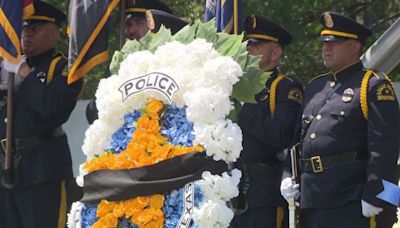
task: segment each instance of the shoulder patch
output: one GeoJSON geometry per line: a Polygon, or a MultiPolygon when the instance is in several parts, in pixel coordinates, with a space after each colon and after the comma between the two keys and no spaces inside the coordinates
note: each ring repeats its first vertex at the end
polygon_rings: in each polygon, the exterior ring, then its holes
{"type": "Polygon", "coordinates": [[[394,101],[396,100],[396,96],[393,87],[390,82],[386,81],[382,83],[378,87],[376,93],[376,99],[379,101],[394,101]]]}
{"type": "Polygon", "coordinates": [[[289,90],[288,95],[288,99],[291,100],[292,100],[300,104],[302,104],[303,100],[303,98],[302,91],[298,88],[293,88],[289,90]]]}

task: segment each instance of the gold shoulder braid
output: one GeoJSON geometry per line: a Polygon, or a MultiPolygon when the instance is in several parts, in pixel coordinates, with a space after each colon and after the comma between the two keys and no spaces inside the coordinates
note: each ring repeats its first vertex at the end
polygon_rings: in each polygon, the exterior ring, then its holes
{"type": "Polygon", "coordinates": [[[49,85],[52,80],[54,76],[55,68],[57,64],[63,57],[64,56],[60,55],[56,57],[51,61],[48,71],[47,76],[46,86],[47,85],[49,85]]]}
{"type": "Polygon", "coordinates": [[[280,75],[272,82],[270,90],[270,107],[271,117],[274,118],[274,116],[276,108],[276,90],[278,85],[281,80],[285,78],[283,75],[280,75]]]}

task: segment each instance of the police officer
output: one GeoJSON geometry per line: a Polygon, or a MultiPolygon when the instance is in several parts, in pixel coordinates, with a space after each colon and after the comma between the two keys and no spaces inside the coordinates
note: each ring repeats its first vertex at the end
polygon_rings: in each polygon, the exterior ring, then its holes
{"type": "MultiPolygon", "coordinates": [[[[24,19],[21,39],[22,50],[26,57],[26,63],[20,63],[12,71],[24,79],[14,95],[13,107],[14,111],[13,118],[13,151],[14,155],[13,162],[13,178],[6,180],[3,171],[0,176],[2,181],[0,185],[0,227],[7,228],[44,228],[65,227],[67,208],[66,195],[66,180],[73,177],[71,157],[66,136],[60,125],[66,122],[75,106],[77,98],[82,86],[82,79],[72,84],[67,84],[66,69],[67,61],[60,53],[56,53],[55,48],[60,36],[59,31],[60,24],[66,17],[64,13],[47,3],[39,1],[34,1],[34,14],[24,19]]],[[[3,140],[6,135],[7,103],[0,108],[0,136],[3,140]]],[[[0,151],[1,165],[4,165],[4,148],[0,151]]]]}
{"type": "Polygon", "coordinates": [[[271,73],[270,78],[266,81],[264,89],[255,95],[256,104],[245,103],[239,115],[239,124],[243,133],[243,148],[240,159],[240,164],[244,173],[242,181],[248,181],[249,186],[244,186],[242,193],[247,202],[248,209],[243,214],[235,216],[231,227],[283,227],[287,226],[287,204],[280,194],[279,188],[282,172],[283,159],[282,154],[283,149],[287,147],[292,139],[294,126],[302,100],[302,84],[295,79],[283,75],[277,70],[285,46],[291,43],[293,37],[286,29],[266,18],[258,16],[246,17],[244,26],[247,49],[251,55],[261,55],[260,68],[271,73]]]}
{"type": "MultiPolygon", "coordinates": [[[[366,69],[359,60],[365,40],[372,34],[370,30],[352,19],[335,12],[324,12],[320,19],[324,28],[321,32],[321,40],[323,41],[322,56],[324,64],[330,71],[313,79],[306,88],[304,95],[301,141],[301,180],[300,184],[302,227],[312,228],[323,227],[342,227],[363,228],[376,224],[380,227],[391,227],[395,219],[394,208],[375,197],[383,190],[382,179],[395,183],[395,168],[398,156],[399,142],[399,105],[392,84],[384,73],[366,69]],[[391,224],[380,226],[380,220],[384,220],[391,224]]],[[[293,196],[298,190],[290,184],[289,173],[285,171],[281,189],[284,197],[293,196]]]]}
{"type": "MultiPolygon", "coordinates": [[[[145,36],[149,30],[152,32],[157,32],[161,26],[161,24],[170,29],[172,34],[174,34],[187,24],[187,22],[177,17],[172,14],[172,10],[164,3],[158,0],[127,0],[125,12],[126,16],[126,37],[132,40],[138,40],[145,36]]],[[[98,111],[95,102],[94,98],[88,105],[86,111],[86,117],[90,125],[98,118],[98,111]]],[[[106,77],[110,76],[110,73],[107,68],[106,77]]]]}

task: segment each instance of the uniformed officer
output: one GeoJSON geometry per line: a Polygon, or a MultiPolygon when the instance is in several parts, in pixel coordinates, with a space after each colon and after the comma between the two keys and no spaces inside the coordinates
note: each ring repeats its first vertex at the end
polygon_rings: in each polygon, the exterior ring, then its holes
{"type": "MultiPolygon", "coordinates": [[[[13,164],[13,180],[5,180],[3,171],[0,176],[2,180],[0,187],[0,228],[47,228],[64,227],[66,222],[67,207],[66,196],[66,180],[73,178],[71,157],[66,135],[60,126],[66,122],[74,108],[82,86],[82,79],[68,86],[66,70],[67,61],[60,53],[56,53],[55,48],[60,36],[59,31],[60,24],[66,17],[64,13],[47,3],[39,1],[34,1],[34,14],[24,19],[21,40],[22,50],[26,57],[26,63],[19,64],[12,71],[24,79],[15,92],[13,106],[14,111],[13,118],[13,149],[14,153],[13,164]]],[[[0,108],[0,138],[5,139],[6,133],[7,103],[0,108]]],[[[0,154],[1,164],[4,165],[4,149],[2,148],[0,154]]]]}
{"type": "MultiPolygon", "coordinates": [[[[145,36],[149,30],[152,32],[156,33],[162,25],[171,30],[171,33],[174,34],[189,23],[177,17],[172,14],[172,10],[164,3],[158,0],[126,0],[126,7],[125,11],[126,15],[126,37],[132,40],[138,40],[145,36]]],[[[86,111],[86,116],[89,123],[92,124],[98,117],[98,111],[95,102],[95,98],[88,105],[86,111]]],[[[107,77],[111,74],[107,71],[107,77]]]]}
{"type": "Polygon", "coordinates": [[[247,202],[248,209],[243,214],[235,216],[231,227],[287,227],[287,204],[280,194],[279,188],[282,172],[283,159],[282,154],[283,149],[287,147],[292,139],[295,121],[302,101],[302,85],[298,80],[283,75],[278,70],[284,47],[292,42],[292,35],[284,28],[268,19],[258,16],[250,16],[245,19],[244,29],[248,52],[253,55],[261,55],[260,68],[264,71],[272,72],[270,78],[266,81],[264,89],[255,95],[256,104],[245,103],[239,115],[239,124],[243,133],[243,149],[241,153],[240,162],[244,174],[242,180],[249,183],[242,183],[242,193],[247,202]]]}
{"type": "MultiPolygon", "coordinates": [[[[364,69],[360,57],[365,40],[371,35],[371,31],[354,20],[336,12],[326,12],[321,15],[321,22],[324,28],[321,32],[321,40],[323,41],[322,56],[324,64],[331,71],[313,79],[306,88],[304,95],[303,115],[302,122],[300,167],[302,172],[300,184],[302,227],[312,228],[323,227],[346,227],[359,228],[377,224],[377,227],[391,227],[395,219],[394,208],[375,197],[383,190],[382,179],[395,183],[395,169],[399,148],[399,106],[392,84],[385,74],[372,70],[364,69]],[[380,225],[383,220],[391,225],[380,225]]],[[[290,184],[289,173],[285,172],[281,187],[282,193],[285,197],[296,194],[297,189],[290,184]]]]}

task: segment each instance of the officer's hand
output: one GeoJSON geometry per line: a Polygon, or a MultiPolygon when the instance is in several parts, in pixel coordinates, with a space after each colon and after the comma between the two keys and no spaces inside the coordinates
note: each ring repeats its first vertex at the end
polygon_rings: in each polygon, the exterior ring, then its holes
{"type": "Polygon", "coordinates": [[[286,177],[286,178],[282,180],[280,188],[281,194],[286,200],[287,201],[291,198],[295,198],[299,193],[299,184],[293,184],[292,180],[290,177],[286,177]]]}
{"type": "Polygon", "coordinates": [[[3,62],[3,67],[9,72],[17,74],[19,71],[21,67],[26,61],[26,59],[24,55],[23,57],[22,55],[21,60],[18,64],[14,64],[9,62],[5,60],[3,62]]]}
{"type": "Polygon", "coordinates": [[[379,214],[379,213],[383,211],[383,209],[382,208],[376,207],[370,204],[363,200],[361,200],[362,212],[363,216],[368,218],[379,214]]]}

